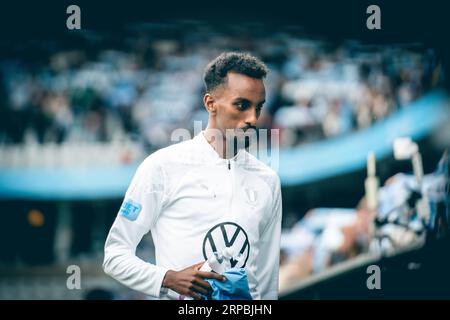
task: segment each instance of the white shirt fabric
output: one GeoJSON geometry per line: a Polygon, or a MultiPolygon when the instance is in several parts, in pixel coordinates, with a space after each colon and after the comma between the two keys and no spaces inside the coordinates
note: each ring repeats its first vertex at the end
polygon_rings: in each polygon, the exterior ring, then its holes
{"type": "Polygon", "coordinates": [[[170,298],[162,284],[165,273],[169,270],[179,271],[192,265],[207,260],[214,250],[219,252],[226,247],[230,247],[236,259],[234,267],[244,267],[248,276],[250,292],[254,299],[277,299],[282,205],[280,182],[278,175],[270,168],[245,150],[240,150],[236,156],[230,159],[222,159],[205,138],[202,131],[190,140],[178,143],[159,150],[147,157],[139,167],[126,193],[123,205],[111,228],[105,244],[105,253],[103,267],[105,272],[128,287],[160,299],[170,298]],[[136,248],[144,235],[151,232],[155,247],[155,265],[144,261],[135,255],[136,248]]]}

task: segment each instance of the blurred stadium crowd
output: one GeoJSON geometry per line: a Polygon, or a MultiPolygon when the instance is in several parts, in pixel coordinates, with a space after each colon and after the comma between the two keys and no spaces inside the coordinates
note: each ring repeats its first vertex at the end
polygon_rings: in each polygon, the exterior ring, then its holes
{"type": "Polygon", "coordinates": [[[42,143],[87,142],[94,141],[109,142],[126,137],[143,143],[146,151],[152,151],[170,144],[170,133],[177,128],[192,128],[192,120],[201,120],[206,126],[207,114],[202,105],[202,71],[209,60],[225,50],[236,49],[249,51],[258,55],[268,64],[271,71],[266,83],[268,99],[260,120],[260,127],[281,129],[281,145],[287,147],[336,136],[367,127],[417,98],[432,87],[438,86],[441,80],[440,66],[432,49],[424,50],[417,46],[386,46],[370,48],[351,41],[335,46],[319,40],[306,40],[291,32],[253,35],[250,27],[236,30],[215,30],[210,26],[178,24],[172,32],[177,35],[161,39],[148,36],[157,26],[147,26],[151,31],[144,35],[145,25],[128,33],[120,46],[112,49],[94,37],[79,33],[95,50],[87,52],[80,48],[52,48],[47,60],[41,61],[11,59],[0,61],[0,144],[18,144],[33,140],[42,143]]]}

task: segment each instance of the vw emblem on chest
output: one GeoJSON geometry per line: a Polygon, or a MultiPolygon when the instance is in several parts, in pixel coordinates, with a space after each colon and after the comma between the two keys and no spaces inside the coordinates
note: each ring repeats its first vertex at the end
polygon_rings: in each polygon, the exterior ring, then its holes
{"type": "Polygon", "coordinates": [[[227,247],[232,253],[232,258],[230,259],[231,267],[241,268],[245,267],[247,261],[249,256],[250,249],[250,245],[247,234],[243,228],[234,222],[225,222],[218,224],[210,229],[205,236],[203,243],[203,254],[205,261],[215,253],[220,253],[227,247]]]}

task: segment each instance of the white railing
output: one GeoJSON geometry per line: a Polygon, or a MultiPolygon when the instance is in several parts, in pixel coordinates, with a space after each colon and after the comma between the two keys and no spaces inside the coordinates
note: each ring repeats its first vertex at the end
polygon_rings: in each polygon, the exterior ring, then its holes
{"type": "Polygon", "coordinates": [[[60,145],[52,143],[43,144],[33,143],[27,143],[19,145],[0,145],[0,168],[61,168],[99,166],[106,165],[110,166],[126,164],[141,160],[145,157],[145,153],[139,143],[127,140],[104,143],[102,142],[81,142],[83,143],[67,142],[60,145]]]}

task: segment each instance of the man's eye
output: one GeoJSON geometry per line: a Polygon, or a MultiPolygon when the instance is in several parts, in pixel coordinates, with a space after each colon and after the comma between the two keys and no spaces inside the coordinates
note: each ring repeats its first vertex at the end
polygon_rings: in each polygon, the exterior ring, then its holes
{"type": "Polygon", "coordinates": [[[244,110],[248,107],[248,103],[242,102],[237,102],[236,105],[240,110],[244,110]]]}

